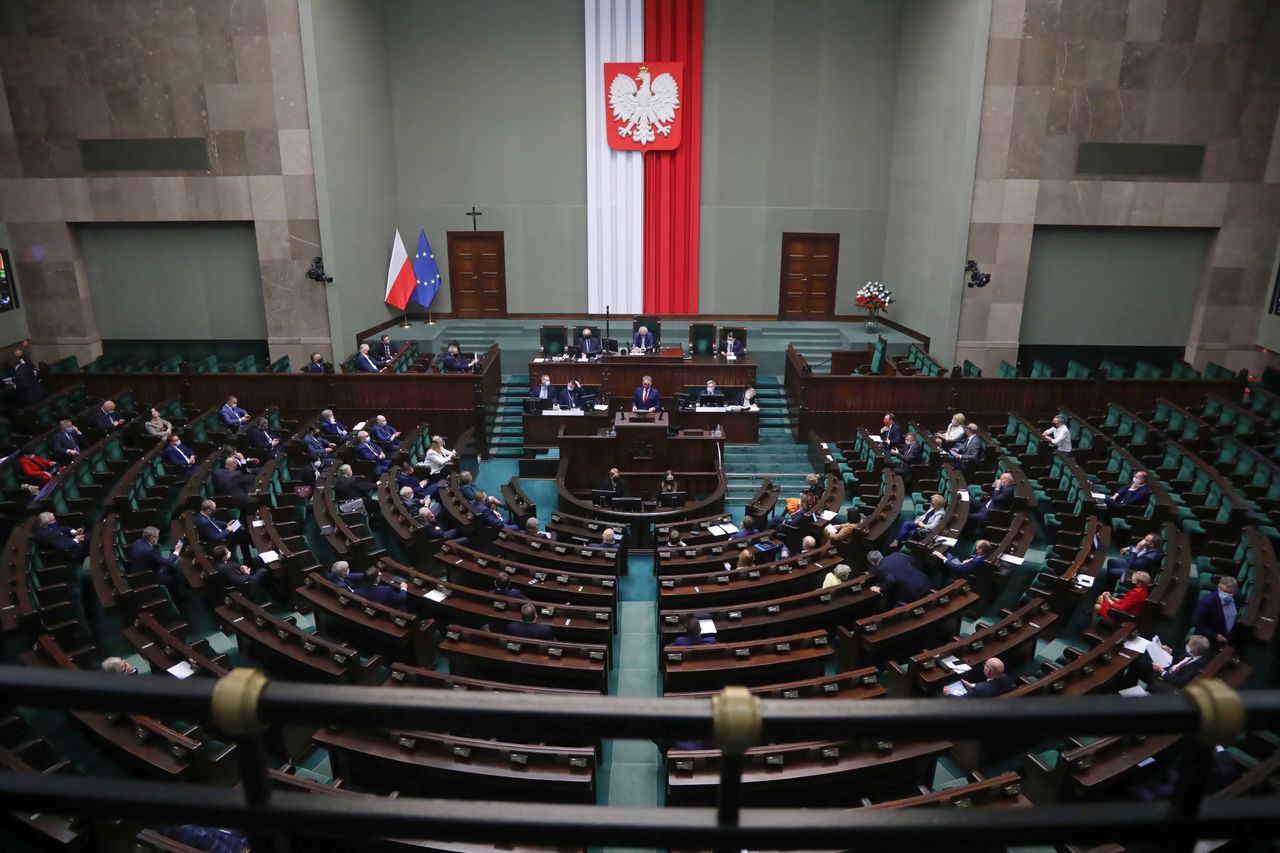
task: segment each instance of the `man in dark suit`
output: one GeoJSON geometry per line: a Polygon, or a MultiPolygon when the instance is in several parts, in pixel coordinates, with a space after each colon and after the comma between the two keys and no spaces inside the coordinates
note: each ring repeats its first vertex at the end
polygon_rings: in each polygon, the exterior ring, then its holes
{"type": "Polygon", "coordinates": [[[867,556],[871,571],[877,575],[877,583],[869,588],[874,592],[884,596],[892,608],[926,597],[932,589],[929,577],[918,568],[912,559],[902,552],[896,552],[884,557],[879,551],[872,551],[867,556]]]}
{"type": "Polygon", "coordinates": [[[903,443],[903,435],[901,427],[897,423],[894,413],[886,413],[883,420],[883,424],[879,432],[883,448],[887,451],[900,447],[903,443]]]}
{"type": "Polygon", "coordinates": [[[599,355],[602,351],[602,342],[592,334],[592,329],[584,327],[577,343],[583,354],[590,356],[595,355],[599,355]]]}
{"type": "Polygon", "coordinates": [[[182,443],[178,434],[174,433],[169,436],[162,454],[162,461],[166,468],[185,481],[198,464],[197,455],[182,443]]]}
{"type": "Polygon", "coordinates": [[[909,432],[904,437],[904,442],[901,448],[893,447],[889,449],[889,458],[897,464],[904,479],[904,485],[910,485],[910,465],[919,464],[923,457],[923,445],[917,438],[915,433],[909,432]]]}
{"type": "Polygon", "coordinates": [[[344,439],[348,434],[349,430],[344,424],[336,419],[334,412],[330,409],[326,409],[321,412],[321,417],[318,423],[320,429],[323,434],[335,439],[344,439]]]}
{"type": "Polygon", "coordinates": [[[375,362],[384,366],[392,362],[396,356],[397,350],[390,336],[384,334],[381,338],[379,343],[372,353],[375,362]]]}
{"type": "Polygon", "coordinates": [[[240,471],[235,457],[229,457],[223,461],[222,467],[213,471],[211,475],[215,494],[226,496],[232,505],[238,508],[242,514],[247,510],[250,498],[248,489],[254,481],[255,477],[240,471]]]}
{"type": "Polygon", "coordinates": [[[362,575],[351,574],[348,561],[338,561],[333,564],[329,578],[336,586],[365,599],[393,607],[403,607],[407,596],[407,584],[402,581],[397,587],[378,583],[378,574],[374,572],[362,575]]]}
{"type": "Polygon", "coordinates": [[[1197,677],[1211,660],[1213,645],[1207,637],[1194,633],[1187,640],[1183,648],[1176,651],[1167,646],[1162,646],[1166,652],[1171,652],[1173,660],[1167,668],[1162,668],[1152,661],[1150,673],[1140,673],[1139,677],[1152,688],[1153,692],[1170,692],[1184,687],[1197,677]]]}
{"type": "Polygon", "coordinates": [[[1152,492],[1151,488],[1147,485],[1148,474],[1144,471],[1135,471],[1131,483],[1105,499],[1106,506],[1113,515],[1122,515],[1134,510],[1140,510],[1146,503],[1152,492]]]}
{"type": "Polygon", "coordinates": [[[517,622],[510,622],[505,626],[504,633],[514,636],[535,640],[552,640],[553,636],[550,626],[538,622],[538,610],[533,604],[524,604],[520,609],[521,621],[517,622]]]}
{"type": "Polygon", "coordinates": [[[966,425],[966,435],[964,439],[958,442],[952,447],[950,454],[961,462],[962,468],[967,471],[971,471],[973,467],[981,460],[985,449],[978,433],[976,424],[971,423],[966,425]]]}
{"type": "Polygon", "coordinates": [[[1229,644],[1244,602],[1240,593],[1237,579],[1229,575],[1224,575],[1219,578],[1216,590],[1212,590],[1204,594],[1198,601],[1193,614],[1191,622],[1194,633],[1207,637],[1214,649],[1229,644]]]}
{"type": "Polygon", "coordinates": [[[344,464],[339,467],[334,480],[334,491],[336,499],[341,502],[359,499],[363,501],[367,511],[375,514],[378,510],[378,504],[375,496],[376,484],[366,479],[355,477],[350,465],[344,464]]]}
{"type": "Polygon", "coordinates": [[[552,383],[549,375],[544,374],[541,378],[541,382],[530,391],[530,399],[541,400],[546,400],[553,403],[556,398],[557,393],[552,383]]]}
{"type": "Polygon", "coordinates": [[[520,530],[519,526],[506,521],[499,510],[499,502],[496,497],[488,496],[483,490],[477,490],[476,499],[471,505],[471,509],[475,512],[479,520],[496,530],[500,528],[513,531],[520,530]]]}
{"type": "Polygon", "coordinates": [[[633,336],[632,346],[636,349],[650,350],[654,349],[655,345],[654,337],[650,332],[646,326],[640,326],[633,336]]]}
{"type": "Polygon", "coordinates": [[[370,434],[362,429],[358,435],[356,449],[356,457],[360,459],[373,462],[375,475],[379,476],[391,467],[391,462],[387,457],[385,452],[376,444],[370,440],[370,434]]]}
{"type": "Polygon", "coordinates": [[[1106,566],[1110,582],[1108,587],[1114,587],[1116,581],[1128,582],[1129,576],[1136,571],[1145,571],[1154,577],[1158,573],[1163,557],[1161,549],[1161,537],[1152,533],[1145,536],[1133,545],[1121,548],[1120,557],[1108,559],[1106,566]]]}
{"type": "Polygon", "coordinates": [[[267,419],[259,416],[252,424],[245,433],[247,442],[252,449],[262,451],[268,459],[279,455],[280,451],[279,445],[281,441],[270,431],[267,419]]]}
{"type": "Polygon", "coordinates": [[[219,416],[222,423],[231,431],[236,431],[244,424],[249,423],[250,417],[247,411],[238,406],[238,399],[233,395],[228,397],[220,411],[219,416]]]}
{"type": "Polygon", "coordinates": [[[69,419],[64,419],[59,422],[59,430],[52,438],[50,444],[50,456],[61,465],[69,464],[78,457],[82,449],[82,434],[69,419]]]}
{"type": "Polygon", "coordinates": [[[417,518],[419,523],[427,533],[430,538],[437,541],[450,540],[462,545],[468,544],[468,540],[464,537],[459,537],[457,528],[447,528],[440,522],[439,518],[430,506],[419,506],[417,513],[417,518]]]}
{"type": "Polygon", "coordinates": [[[581,407],[581,403],[584,395],[581,384],[578,380],[574,379],[569,382],[564,388],[559,391],[556,400],[557,404],[563,409],[576,409],[581,407]]]}
{"type": "Polygon", "coordinates": [[[178,559],[180,548],[166,557],[159,548],[160,530],[154,526],[148,526],[143,529],[139,538],[131,544],[128,555],[128,566],[133,571],[145,571],[153,573],[156,582],[166,587],[171,597],[176,599],[180,586],[180,575],[175,565],[178,559]]]}
{"type": "Polygon", "coordinates": [[[352,364],[355,372],[376,373],[382,368],[375,362],[370,354],[370,346],[367,344],[361,344],[355,357],[352,364]]]}
{"type": "Polygon", "coordinates": [[[519,588],[511,583],[510,576],[505,572],[500,571],[495,577],[491,590],[493,593],[511,598],[515,598],[527,600],[528,596],[519,588]]]}
{"type": "Polygon", "coordinates": [[[310,361],[302,368],[302,372],[321,374],[327,373],[330,369],[324,361],[323,354],[319,352],[315,352],[311,354],[310,361]]]}
{"type": "Polygon", "coordinates": [[[310,427],[302,440],[302,446],[307,455],[314,460],[324,460],[332,457],[334,444],[323,437],[318,424],[310,427]]]}
{"type": "Polygon", "coordinates": [[[57,522],[56,517],[53,512],[42,512],[38,517],[34,535],[37,545],[44,551],[65,554],[70,565],[75,568],[87,555],[87,537],[84,528],[69,528],[57,522]]]}
{"type": "Polygon", "coordinates": [[[377,442],[388,445],[393,451],[399,449],[400,432],[390,425],[384,415],[378,414],[374,420],[374,424],[370,430],[371,436],[377,442]]]}
{"type": "Polygon", "coordinates": [[[8,369],[13,378],[19,406],[25,407],[44,398],[48,393],[39,377],[38,372],[34,365],[27,359],[23,350],[19,348],[14,350],[14,358],[8,369]]]}
{"type": "Polygon", "coordinates": [[[737,357],[742,356],[744,349],[742,342],[736,339],[735,334],[732,330],[728,330],[719,343],[718,350],[721,354],[731,354],[737,357]]]}
{"type": "Polygon", "coordinates": [[[980,539],[975,542],[973,553],[969,558],[962,560],[938,550],[932,552],[933,556],[939,560],[951,580],[969,576],[987,562],[993,550],[992,542],[984,539],[980,539]]]}
{"type": "Polygon", "coordinates": [[[632,408],[632,412],[658,411],[661,407],[659,390],[653,387],[651,376],[645,375],[642,380],[641,386],[636,389],[632,408]]]}
{"type": "Polygon", "coordinates": [[[250,599],[262,603],[269,600],[269,585],[272,573],[264,566],[253,567],[232,559],[231,551],[224,545],[216,545],[211,552],[211,560],[214,569],[225,582],[230,589],[243,591],[250,599]]]}
{"type": "Polygon", "coordinates": [[[469,362],[461,357],[459,349],[457,345],[451,344],[447,349],[444,357],[442,361],[442,368],[444,372],[465,372],[470,370],[474,365],[478,363],[478,359],[474,358],[469,362]]]}
{"type": "Polygon", "coordinates": [[[1012,690],[1016,685],[1012,677],[1005,672],[1005,666],[999,658],[991,657],[985,662],[983,668],[984,675],[986,680],[977,684],[961,680],[967,689],[964,698],[990,698],[999,696],[1012,690]]]}
{"type": "Polygon", "coordinates": [[[1012,475],[1008,471],[999,475],[990,488],[990,495],[981,500],[971,502],[971,508],[965,529],[977,532],[984,530],[988,520],[989,514],[993,511],[1007,511],[1012,507],[1015,495],[1012,475]]]}
{"type": "Polygon", "coordinates": [[[407,513],[411,517],[416,516],[418,510],[421,505],[420,499],[416,496],[413,487],[407,485],[399,488],[398,493],[399,498],[407,513]]]}
{"type": "Polygon", "coordinates": [[[90,413],[89,419],[90,425],[94,430],[103,433],[109,433],[126,423],[126,419],[115,417],[116,405],[113,400],[105,400],[99,408],[90,413]]]}
{"type": "Polygon", "coordinates": [[[226,544],[231,549],[238,550],[244,562],[248,563],[250,555],[250,546],[247,530],[237,522],[225,523],[213,517],[218,505],[212,500],[204,500],[201,504],[200,511],[193,517],[194,525],[202,542],[208,545],[226,544]]]}

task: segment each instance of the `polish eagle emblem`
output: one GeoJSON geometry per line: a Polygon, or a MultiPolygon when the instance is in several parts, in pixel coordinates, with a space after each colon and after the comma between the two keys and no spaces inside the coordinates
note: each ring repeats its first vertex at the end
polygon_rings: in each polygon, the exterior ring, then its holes
{"type": "Polygon", "coordinates": [[[632,74],[620,70],[613,76],[608,89],[608,104],[612,117],[610,124],[621,145],[611,138],[611,147],[638,150],[674,149],[679,140],[677,113],[680,107],[680,96],[678,79],[679,66],[674,64],[676,74],[642,65],[632,74]]]}

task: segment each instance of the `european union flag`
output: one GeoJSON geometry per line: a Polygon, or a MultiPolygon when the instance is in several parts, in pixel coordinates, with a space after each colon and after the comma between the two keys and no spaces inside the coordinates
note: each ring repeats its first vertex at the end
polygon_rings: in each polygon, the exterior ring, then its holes
{"type": "Polygon", "coordinates": [[[412,260],[415,281],[415,285],[410,297],[411,301],[428,308],[441,287],[442,279],[438,263],[435,258],[426,236],[425,229],[420,229],[417,250],[412,260]]]}

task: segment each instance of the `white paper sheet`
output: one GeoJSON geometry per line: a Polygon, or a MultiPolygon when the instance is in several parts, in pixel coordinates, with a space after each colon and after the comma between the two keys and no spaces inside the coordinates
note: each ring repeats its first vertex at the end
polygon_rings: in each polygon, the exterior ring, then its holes
{"type": "Polygon", "coordinates": [[[1025,562],[1024,558],[1008,554],[1003,554],[1000,559],[1005,562],[1015,565],[1021,565],[1025,562]]]}
{"type": "Polygon", "coordinates": [[[280,554],[273,550],[259,552],[259,557],[264,564],[270,564],[280,560],[280,554]]]}
{"type": "Polygon", "coordinates": [[[717,633],[716,626],[712,619],[700,619],[699,624],[701,632],[705,635],[713,635],[717,633]]]}
{"type": "Polygon", "coordinates": [[[726,533],[732,534],[739,532],[739,528],[734,525],[730,523],[724,523],[718,526],[726,533]]]}
{"type": "Polygon", "coordinates": [[[187,661],[182,661],[167,669],[168,673],[180,679],[188,678],[196,672],[195,668],[187,661]]]}
{"type": "Polygon", "coordinates": [[[943,688],[943,693],[948,696],[958,697],[966,695],[968,691],[961,681],[957,681],[943,688]]]}
{"type": "Polygon", "coordinates": [[[426,592],[425,597],[430,600],[437,602],[442,602],[449,596],[449,592],[446,590],[434,589],[426,592]]]}

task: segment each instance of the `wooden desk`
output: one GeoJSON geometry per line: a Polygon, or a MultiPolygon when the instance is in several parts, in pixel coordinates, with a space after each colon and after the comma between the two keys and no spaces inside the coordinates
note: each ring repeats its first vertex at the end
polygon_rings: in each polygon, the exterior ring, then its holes
{"type": "Polygon", "coordinates": [[[598,430],[606,430],[613,419],[608,411],[597,411],[583,412],[573,409],[577,413],[551,411],[534,413],[523,413],[523,440],[525,448],[536,447],[557,447],[559,431],[566,421],[573,421],[575,431],[582,430],[588,434],[598,430]]]}
{"type": "Polygon", "coordinates": [[[704,385],[707,380],[713,380],[720,386],[755,386],[757,364],[749,355],[730,361],[721,356],[699,355],[685,360],[678,350],[664,350],[664,354],[640,356],[608,355],[594,361],[528,362],[531,387],[544,374],[550,375],[553,385],[562,386],[572,379],[577,379],[585,386],[599,386],[603,397],[632,397],[644,376],[651,376],[655,387],[660,393],[664,406],[670,407],[674,393],[687,387],[704,385]]]}

